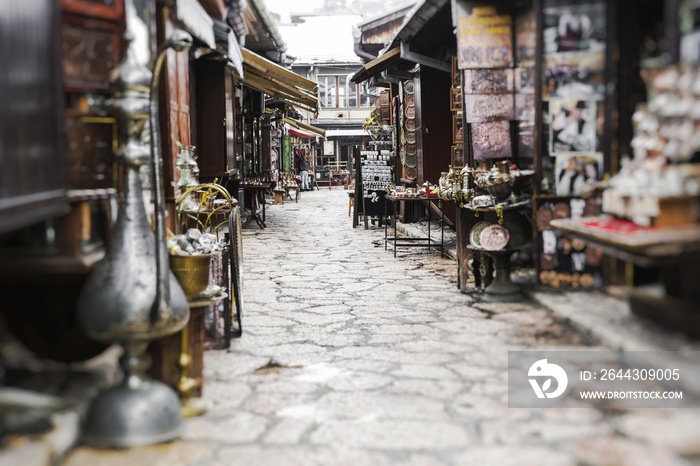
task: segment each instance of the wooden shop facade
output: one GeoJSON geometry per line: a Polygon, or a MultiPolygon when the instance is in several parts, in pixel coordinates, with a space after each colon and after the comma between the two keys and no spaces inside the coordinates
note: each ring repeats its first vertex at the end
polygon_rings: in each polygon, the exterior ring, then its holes
{"type": "MultiPolygon", "coordinates": [[[[353,78],[386,87],[394,103],[396,167],[393,183],[419,187],[426,181],[437,182],[457,228],[459,285],[464,292],[475,291],[469,279],[482,274],[469,263],[500,263],[507,275],[513,263],[535,268],[539,288],[594,289],[613,284],[635,285],[661,282],[668,298],[677,299],[684,308],[697,308],[699,298],[685,282],[693,273],[688,264],[698,247],[698,196],[697,183],[698,121],[695,112],[697,82],[698,3],[680,0],[521,0],[516,2],[493,0],[427,0],[419,2],[408,14],[402,26],[378,57],[369,61],[353,78]],[[482,237],[509,254],[505,261],[479,245],[482,237]],[[654,249],[670,241],[672,250],[656,254],[654,249]],[[645,179],[649,190],[631,180],[645,179]]],[[[521,299],[518,288],[502,282],[490,296],[497,301],[521,299]]],[[[636,311],[658,319],[660,305],[641,297],[636,311]]],[[[482,278],[487,286],[492,278],[489,270],[482,278]]]]}

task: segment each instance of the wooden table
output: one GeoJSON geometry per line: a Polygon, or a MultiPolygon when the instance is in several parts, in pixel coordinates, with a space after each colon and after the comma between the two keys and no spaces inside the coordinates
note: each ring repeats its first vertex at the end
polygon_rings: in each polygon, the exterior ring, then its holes
{"type": "Polygon", "coordinates": [[[243,224],[243,228],[247,227],[252,221],[255,221],[261,229],[266,228],[265,219],[265,207],[264,192],[270,188],[270,183],[265,183],[263,184],[242,184],[240,187],[246,192],[249,197],[250,201],[249,207],[250,213],[243,224]],[[262,205],[261,215],[259,211],[259,206],[262,205]],[[258,199],[262,197],[262,200],[258,199]]]}
{"type": "Polygon", "coordinates": [[[557,219],[550,222],[551,226],[560,230],[567,235],[580,238],[600,248],[608,255],[644,267],[659,267],[661,271],[661,281],[664,287],[664,293],[660,296],[651,294],[639,289],[633,290],[629,298],[632,312],[653,320],[669,328],[682,332],[694,338],[700,338],[700,287],[698,279],[700,275],[700,224],[691,224],[686,226],[659,228],[637,226],[631,222],[608,216],[602,216],[578,219],[557,219]]]}

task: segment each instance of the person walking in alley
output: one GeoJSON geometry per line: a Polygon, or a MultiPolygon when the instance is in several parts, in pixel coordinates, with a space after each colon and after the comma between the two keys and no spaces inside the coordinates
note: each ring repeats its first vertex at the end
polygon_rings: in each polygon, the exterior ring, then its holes
{"type": "Polygon", "coordinates": [[[307,160],[305,154],[298,154],[298,161],[297,166],[298,170],[301,180],[300,188],[301,192],[310,190],[308,179],[308,173],[309,165],[307,160]]]}

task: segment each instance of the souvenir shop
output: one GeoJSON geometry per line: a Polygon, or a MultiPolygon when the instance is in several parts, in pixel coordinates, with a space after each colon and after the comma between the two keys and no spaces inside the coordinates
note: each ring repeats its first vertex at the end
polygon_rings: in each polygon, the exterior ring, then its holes
{"type": "MultiPolygon", "coordinates": [[[[697,306],[698,299],[683,277],[694,276],[687,263],[698,248],[698,170],[692,162],[698,151],[697,83],[698,3],[691,0],[642,1],[540,0],[514,2],[454,0],[422,3],[378,58],[367,63],[353,79],[383,81],[398,102],[396,114],[405,119],[395,122],[396,162],[391,182],[416,189],[439,172],[439,197],[456,203],[459,283],[463,292],[485,291],[484,298],[496,301],[523,300],[522,289],[509,280],[513,264],[535,269],[537,285],[543,288],[592,289],[618,283],[633,285],[661,282],[663,302],[677,298],[684,308],[697,306]],[[424,86],[419,78],[435,72],[439,99],[447,108],[436,110],[436,117],[418,103],[433,86],[424,86]],[[439,128],[452,128],[441,140],[452,142],[446,147],[427,145],[439,128]],[[453,38],[434,33],[448,19],[453,38]],[[625,221],[581,225],[580,218],[625,221]],[[452,50],[451,59],[441,57],[439,50],[452,50]],[[660,253],[658,247],[671,242],[674,246],[660,253]]],[[[637,300],[635,312],[660,318],[659,305],[646,296],[637,300]]]]}

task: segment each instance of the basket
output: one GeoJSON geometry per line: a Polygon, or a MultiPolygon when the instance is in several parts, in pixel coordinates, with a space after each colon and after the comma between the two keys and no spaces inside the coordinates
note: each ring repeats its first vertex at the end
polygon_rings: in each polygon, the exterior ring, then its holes
{"type": "Polygon", "coordinates": [[[194,255],[182,256],[170,255],[170,267],[173,273],[182,287],[188,300],[194,299],[203,293],[209,283],[210,274],[211,254],[204,255],[194,255]]]}

